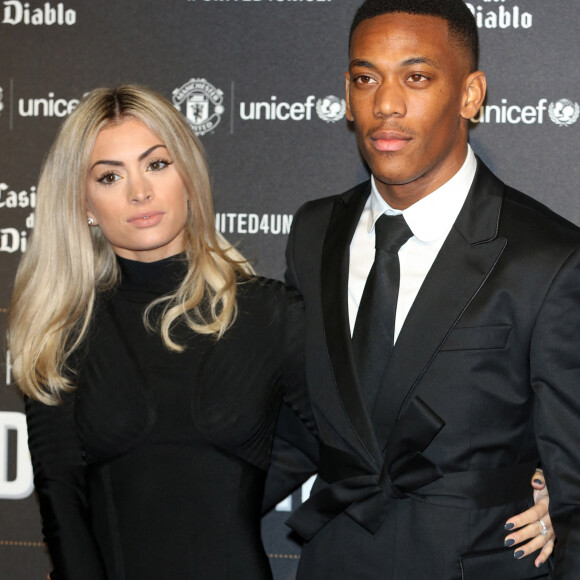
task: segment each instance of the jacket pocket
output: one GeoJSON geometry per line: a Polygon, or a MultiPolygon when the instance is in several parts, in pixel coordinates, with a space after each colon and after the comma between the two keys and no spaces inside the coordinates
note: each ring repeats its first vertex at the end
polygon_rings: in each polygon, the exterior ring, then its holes
{"type": "Polygon", "coordinates": [[[513,549],[501,548],[496,550],[465,554],[461,559],[462,580],[489,580],[493,578],[504,580],[531,580],[548,579],[550,575],[548,564],[538,570],[534,564],[534,559],[531,555],[520,560],[513,558],[513,549]]]}
{"type": "Polygon", "coordinates": [[[478,350],[505,349],[507,344],[508,338],[512,330],[512,326],[506,325],[496,325],[492,326],[468,327],[455,327],[447,338],[440,351],[465,350],[478,350]]]}

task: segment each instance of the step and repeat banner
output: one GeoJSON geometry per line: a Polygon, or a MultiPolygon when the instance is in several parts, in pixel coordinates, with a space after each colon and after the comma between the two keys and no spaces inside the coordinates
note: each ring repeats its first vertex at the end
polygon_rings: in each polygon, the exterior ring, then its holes
{"type": "MultiPolygon", "coordinates": [[[[5,323],[14,273],[34,229],[37,177],[45,155],[60,124],[88,89],[128,82],[144,83],[168,97],[185,115],[206,147],[213,177],[217,228],[231,241],[236,242],[263,275],[282,277],[285,245],[294,212],[305,200],[342,192],[368,177],[357,150],[354,135],[345,118],[344,73],[347,66],[348,29],[359,0],[98,0],[30,1],[2,0],[0,10],[0,337],[0,578],[8,580],[44,579],[51,566],[43,545],[27,447],[22,402],[14,386],[4,336],[5,323]]],[[[580,50],[580,10],[576,0],[477,0],[467,3],[477,20],[482,44],[481,68],[488,74],[489,96],[471,128],[472,147],[501,178],[580,224],[579,166],[580,134],[580,69],[575,62],[580,50]]],[[[283,524],[289,513],[309,492],[306,485],[264,518],[263,535],[276,580],[293,578],[300,551],[283,524]]]]}

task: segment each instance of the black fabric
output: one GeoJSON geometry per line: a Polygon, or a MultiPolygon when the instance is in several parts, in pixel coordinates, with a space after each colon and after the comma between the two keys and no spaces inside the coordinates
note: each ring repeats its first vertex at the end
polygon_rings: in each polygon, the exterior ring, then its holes
{"type": "Polygon", "coordinates": [[[580,567],[580,455],[577,451],[580,371],[578,332],[580,325],[580,230],[542,205],[503,184],[479,161],[476,177],[462,209],[420,289],[397,338],[371,413],[363,402],[352,354],[348,310],[348,274],[351,240],[371,189],[369,181],[339,196],[309,202],[295,214],[288,244],[287,287],[302,295],[307,316],[305,337],[308,398],[324,450],[320,462],[331,483],[317,477],[305,516],[306,531],[316,531],[302,549],[297,578],[323,580],[427,579],[434,580],[538,578],[532,557],[514,562],[512,549],[504,548],[505,521],[533,504],[531,487],[519,482],[505,504],[479,508],[472,501],[487,484],[509,487],[500,474],[541,460],[550,493],[550,512],[556,535],[554,579],[577,580],[580,567]],[[418,398],[445,423],[425,448],[415,444],[417,420],[407,422],[407,412],[418,398]],[[413,461],[421,455],[439,469],[444,477],[408,493],[408,483],[415,484],[427,464],[413,461]],[[357,473],[386,500],[363,499],[357,473]],[[411,452],[413,443],[420,455],[404,453],[388,467],[397,440],[411,452]],[[377,529],[375,507],[388,506],[377,529]],[[335,498],[345,507],[336,515],[326,510],[337,505],[335,498]],[[384,473],[403,495],[392,494],[384,473]],[[452,505],[441,490],[450,491],[457,499],[452,505]],[[342,452],[327,460],[327,447],[342,452]],[[328,463],[345,462],[331,471],[328,463]]]}
{"type": "Polygon", "coordinates": [[[352,342],[354,359],[367,409],[371,409],[378,391],[381,377],[388,363],[394,342],[394,328],[400,279],[399,250],[413,235],[402,214],[394,215],[382,214],[375,224],[375,258],[367,279],[357,315],[352,342]]]}
{"type": "MultiPolygon", "coordinates": [[[[283,284],[258,278],[238,284],[238,318],[222,340],[193,333],[182,323],[175,325],[174,336],[185,348],[180,354],[165,349],[158,333],[147,330],[141,318],[149,302],[175,288],[185,273],[185,263],[179,257],[148,265],[120,259],[123,280],[116,291],[100,297],[91,330],[78,365],[78,389],[59,407],[48,407],[36,402],[27,401],[30,446],[43,519],[43,532],[54,562],[53,580],[212,579],[271,579],[271,571],[260,539],[260,512],[266,469],[282,396],[281,375],[284,353],[285,298],[283,284]]],[[[152,318],[154,323],[161,310],[155,309],[152,318]]]]}

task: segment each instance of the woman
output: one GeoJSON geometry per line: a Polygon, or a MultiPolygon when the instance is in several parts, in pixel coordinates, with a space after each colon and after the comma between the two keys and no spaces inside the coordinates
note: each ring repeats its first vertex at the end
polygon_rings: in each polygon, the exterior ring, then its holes
{"type": "Polygon", "coordinates": [[[10,318],[10,341],[18,383],[26,395],[30,444],[46,539],[54,564],[53,579],[150,578],[272,578],[260,538],[260,506],[273,431],[281,399],[280,375],[284,317],[282,284],[253,277],[250,266],[215,230],[209,177],[200,144],[174,106],[147,89],[125,85],[115,90],[98,89],[90,93],[63,126],[45,164],[38,188],[39,198],[35,236],[18,271],[10,318]]]}
{"type": "Polygon", "coordinates": [[[291,356],[284,342],[286,317],[282,284],[255,278],[244,258],[215,231],[209,179],[201,146],[184,119],[167,100],[142,87],[126,85],[113,90],[94,89],[65,122],[49,154],[40,179],[35,234],[18,272],[10,315],[10,340],[14,372],[27,399],[29,440],[46,541],[54,563],[53,580],[229,578],[258,580],[272,577],[260,538],[260,507],[273,433],[281,398],[282,367],[291,356]]]}

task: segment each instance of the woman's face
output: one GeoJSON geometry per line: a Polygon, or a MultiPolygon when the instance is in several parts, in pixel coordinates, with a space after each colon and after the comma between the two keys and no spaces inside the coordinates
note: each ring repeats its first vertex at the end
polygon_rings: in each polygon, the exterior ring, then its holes
{"type": "Polygon", "coordinates": [[[103,128],[97,136],[90,161],[86,190],[88,217],[94,220],[119,256],[137,261],[152,262],[180,253],[184,250],[184,239],[187,214],[187,194],[185,186],[163,142],[142,122],[134,118],[129,118],[119,123],[114,123],[103,128]]]}

